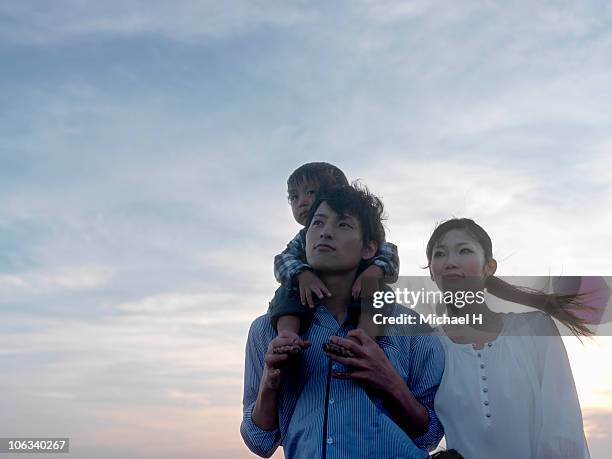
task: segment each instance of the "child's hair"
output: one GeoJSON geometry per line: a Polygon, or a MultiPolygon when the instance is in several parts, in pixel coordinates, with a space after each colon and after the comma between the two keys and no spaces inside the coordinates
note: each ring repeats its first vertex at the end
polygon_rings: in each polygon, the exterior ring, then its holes
{"type": "Polygon", "coordinates": [[[337,167],[331,164],[324,162],[311,162],[303,165],[296,169],[289,177],[287,181],[287,188],[296,187],[303,183],[316,183],[319,187],[320,191],[325,191],[340,186],[349,186],[349,183],[344,173],[337,167]]]}
{"type": "Polygon", "coordinates": [[[351,185],[333,188],[326,192],[319,194],[310,211],[306,226],[308,228],[316,211],[321,204],[325,202],[338,214],[344,216],[352,216],[358,220],[361,228],[364,247],[372,241],[377,243],[378,249],[385,241],[385,231],[383,222],[386,218],[382,201],[365,187],[354,181],[351,185]]]}
{"type": "MultiPolygon", "coordinates": [[[[485,285],[487,292],[504,300],[525,305],[545,312],[558,320],[571,330],[572,334],[590,336],[594,332],[588,328],[586,320],[577,316],[574,311],[591,309],[583,303],[581,294],[548,294],[538,290],[513,285],[495,276],[489,276],[486,280],[485,285]]],[[[426,250],[428,264],[426,268],[430,268],[434,246],[438,240],[448,232],[455,229],[464,231],[478,242],[484,250],[485,258],[487,262],[493,258],[492,251],[492,242],[489,236],[483,228],[471,219],[463,218],[453,218],[442,223],[437,226],[429,239],[426,250]]]]}

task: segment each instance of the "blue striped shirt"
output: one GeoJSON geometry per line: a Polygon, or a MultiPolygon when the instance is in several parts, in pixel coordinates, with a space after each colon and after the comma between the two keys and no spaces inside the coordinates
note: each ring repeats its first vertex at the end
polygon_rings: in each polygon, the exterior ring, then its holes
{"type": "MultiPolygon", "coordinates": [[[[315,310],[312,324],[302,338],[312,341],[312,346],[304,351],[293,367],[284,372],[278,403],[278,428],[271,431],[262,430],[252,422],[252,413],[258,393],[267,347],[276,336],[267,314],[256,319],[251,326],[246,347],[243,411],[243,419],[240,430],[246,444],[252,452],[263,457],[270,457],[281,443],[287,458],[321,458],[325,441],[326,458],[427,458],[427,451],[435,448],[443,435],[443,429],[433,408],[435,395],[444,369],[444,354],[437,336],[386,336],[378,338],[379,344],[414,396],[427,409],[429,416],[428,430],[419,438],[410,438],[389,416],[380,399],[368,393],[354,381],[331,378],[325,439],[323,437],[329,360],[321,346],[333,335],[345,337],[353,327],[347,319],[341,326],[325,306],[319,305],[315,310]]],[[[400,306],[395,306],[397,313],[416,314],[400,306]]],[[[345,371],[345,366],[333,362],[333,371],[345,371]]]]}

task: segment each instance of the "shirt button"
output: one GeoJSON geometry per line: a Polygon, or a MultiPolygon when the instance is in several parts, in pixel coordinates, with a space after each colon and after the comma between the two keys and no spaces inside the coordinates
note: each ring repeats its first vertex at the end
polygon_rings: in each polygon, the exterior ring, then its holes
{"type": "Polygon", "coordinates": [[[480,364],[480,368],[483,369],[485,368],[485,365],[484,364],[480,364]]]}
{"type": "Polygon", "coordinates": [[[334,399],[332,397],[329,401],[330,404],[333,404],[334,403],[334,399]]]}
{"type": "Polygon", "coordinates": [[[488,380],[487,379],[487,377],[486,376],[482,376],[481,380],[482,379],[484,381],[488,380]]]}
{"type": "Polygon", "coordinates": [[[481,358],[482,354],[480,353],[478,353],[478,357],[481,358]]]}
{"type": "Polygon", "coordinates": [[[486,388],[483,388],[483,392],[486,393],[488,392],[488,388],[484,387],[486,388]]]}
{"type": "Polygon", "coordinates": [[[490,418],[491,416],[490,412],[489,414],[488,412],[486,415],[487,418],[490,418]]]}
{"type": "Polygon", "coordinates": [[[327,442],[327,443],[331,445],[333,443],[333,439],[332,437],[328,437],[327,442]]]}
{"type": "Polygon", "coordinates": [[[484,401],[484,405],[487,406],[489,405],[489,401],[484,401]]]}
{"type": "Polygon", "coordinates": [[[492,347],[493,345],[493,343],[489,342],[488,345],[488,347],[492,347]]]}

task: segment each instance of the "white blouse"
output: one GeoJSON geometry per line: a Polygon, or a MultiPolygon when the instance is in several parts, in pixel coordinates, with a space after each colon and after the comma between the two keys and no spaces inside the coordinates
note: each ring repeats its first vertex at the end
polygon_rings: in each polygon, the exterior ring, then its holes
{"type": "Polygon", "coordinates": [[[548,315],[538,311],[519,314],[512,313],[504,314],[502,331],[494,341],[485,344],[482,350],[475,349],[472,344],[456,344],[445,335],[442,329],[438,330],[445,352],[446,361],[444,374],[435,399],[435,409],[445,429],[447,449],[454,448],[467,459],[511,459],[558,458],[577,459],[590,457],[583,429],[582,416],[575,386],[566,351],[555,324],[548,315]]]}

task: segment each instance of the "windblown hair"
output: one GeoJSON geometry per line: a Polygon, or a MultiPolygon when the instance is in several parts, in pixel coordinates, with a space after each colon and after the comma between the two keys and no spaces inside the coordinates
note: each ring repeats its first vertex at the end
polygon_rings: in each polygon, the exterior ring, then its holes
{"type": "MultiPolygon", "coordinates": [[[[576,315],[576,311],[592,309],[583,303],[583,295],[578,293],[572,294],[548,294],[539,290],[513,285],[495,276],[491,276],[486,279],[485,286],[488,292],[501,299],[531,307],[542,311],[557,319],[563,324],[575,335],[590,336],[594,334],[584,319],[576,315]]],[[[427,268],[430,268],[434,247],[438,240],[451,230],[463,230],[480,244],[485,254],[485,261],[489,261],[493,258],[492,251],[492,242],[489,236],[483,228],[471,219],[463,218],[453,218],[442,223],[437,226],[429,239],[426,250],[428,264],[427,268]]]]}
{"type": "Polygon", "coordinates": [[[385,231],[383,222],[386,218],[382,201],[365,187],[357,182],[353,182],[350,186],[337,187],[318,195],[317,199],[311,208],[306,227],[308,228],[316,211],[321,204],[325,202],[337,213],[342,216],[351,216],[357,219],[361,227],[362,233],[363,244],[366,245],[373,241],[377,243],[378,249],[385,241],[385,231]]]}
{"type": "Polygon", "coordinates": [[[319,190],[323,192],[336,187],[345,186],[349,186],[348,180],[343,172],[337,167],[331,164],[324,162],[311,162],[303,165],[296,169],[289,177],[287,181],[287,188],[296,187],[304,183],[312,183],[319,186],[319,190]]]}

